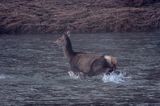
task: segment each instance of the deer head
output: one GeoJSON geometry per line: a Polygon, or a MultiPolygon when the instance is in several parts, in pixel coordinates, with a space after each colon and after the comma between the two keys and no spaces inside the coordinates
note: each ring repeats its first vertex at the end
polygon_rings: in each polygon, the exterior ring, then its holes
{"type": "Polygon", "coordinates": [[[73,48],[72,50],[72,45],[70,39],[69,40],[70,32],[68,31],[65,33],[59,38],[53,43],[55,43],[60,46],[61,46],[64,52],[65,57],[69,60],[73,57],[74,53],[73,48]]]}
{"type": "Polygon", "coordinates": [[[65,33],[54,42],[56,44],[59,46],[65,46],[67,43],[67,37],[70,37],[70,31],[68,31],[65,33]]]}

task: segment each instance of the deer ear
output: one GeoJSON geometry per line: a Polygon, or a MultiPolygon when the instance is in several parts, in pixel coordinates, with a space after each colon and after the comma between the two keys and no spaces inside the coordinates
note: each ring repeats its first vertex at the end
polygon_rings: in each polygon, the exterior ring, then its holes
{"type": "Polygon", "coordinates": [[[67,31],[66,34],[69,38],[70,36],[70,31],[67,31]]]}

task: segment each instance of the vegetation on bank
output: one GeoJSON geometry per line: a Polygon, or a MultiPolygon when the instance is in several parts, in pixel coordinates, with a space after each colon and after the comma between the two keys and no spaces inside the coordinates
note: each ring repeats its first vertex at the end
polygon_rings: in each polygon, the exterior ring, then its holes
{"type": "Polygon", "coordinates": [[[121,32],[144,31],[151,31],[156,30],[160,28],[160,4],[159,0],[1,0],[0,5],[0,33],[54,33],[62,31],[68,26],[73,32],[121,32]]]}

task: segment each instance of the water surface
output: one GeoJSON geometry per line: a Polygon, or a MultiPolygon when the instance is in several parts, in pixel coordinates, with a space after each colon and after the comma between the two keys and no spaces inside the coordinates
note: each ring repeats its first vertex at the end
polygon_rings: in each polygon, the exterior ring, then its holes
{"type": "Polygon", "coordinates": [[[69,70],[69,65],[65,59],[62,50],[52,42],[59,36],[49,35],[18,35],[20,36],[4,35],[0,36],[0,105],[12,105],[16,106],[23,105],[29,106],[32,105],[36,105],[40,106],[57,104],[66,105],[64,104],[71,105],[77,104],[81,105],[88,104],[92,104],[96,105],[101,103],[101,105],[123,105],[127,104],[140,105],[145,105],[149,104],[154,105],[160,105],[160,33],[109,33],[105,34],[73,34],[71,38],[73,45],[74,50],[79,51],[83,51],[116,56],[118,60],[118,69],[124,76],[128,78],[121,82],[117,83],[110,81],[103,82],[102,76],[84,79],[74,79],[70,77],[67,72],[69,70]]]}

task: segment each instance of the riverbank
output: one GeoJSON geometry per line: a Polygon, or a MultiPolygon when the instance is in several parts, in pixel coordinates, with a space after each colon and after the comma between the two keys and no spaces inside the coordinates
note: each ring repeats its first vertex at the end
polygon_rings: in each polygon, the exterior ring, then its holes
{"type": "Polygon", "coordinates": [[[151,31],[160,29],[160,2],[154,0],[150,0],[150,2],[147,0],[107,0],[109,1],[103,0],[87,0],[89,1],[83,0],[22,0],[3,0],[0,4],[0,33],[8,33],[6,34],[15,33],[54,33],[63,31],[66,27],[70,27],[73,32],[93,32],[91,33],[98,32],[132,32],[151,31]]]}

